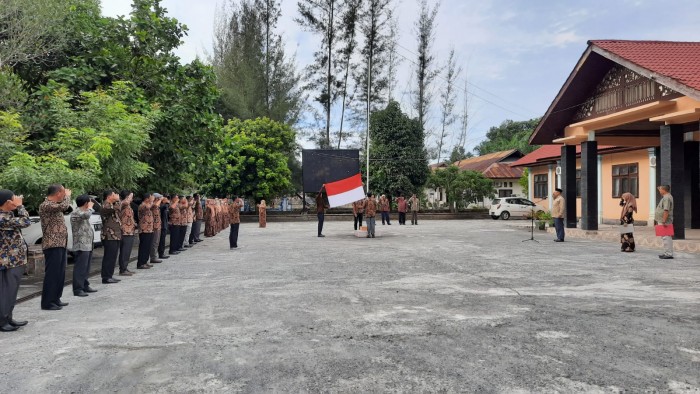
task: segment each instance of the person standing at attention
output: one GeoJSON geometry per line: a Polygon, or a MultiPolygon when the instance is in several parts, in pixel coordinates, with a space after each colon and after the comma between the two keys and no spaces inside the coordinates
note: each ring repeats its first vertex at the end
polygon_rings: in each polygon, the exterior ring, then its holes
{"type": "Polygon", "coordinates": [[[417,215],[419,211],[420,207],[420,201],[415,194],[413,194],[408,203],[412,214],[412,220],[411,218],[412,225],[418,225],[417,220],[418,216],[417,215]]]}
{"type": "MultiPolygon", "coordinates": [[[[673,197],[670,193],[670,185],[660,185],[658,190],[662,197],[655,211],[655,220],[657,224],[666,227],[673,225],[673,212],[674,206],[673,197]]],[[[662,236],[662,240],[664,247],[664,254],[658,256],[663,259],[673,259],[673,236],[662,236]]]]}
{"type": "Polygon", "coordinates": [[[242,199],[236,196],[233,200],[229,205],[228,209],[229,209],[230,230],[229,241],[230,245],[230,249],[236,249],[238,246],[237,242],[239,233],[240,221],[240,211],[244,204],[242,199]]]}
{"type": "Polygon", "coordinates": [[[127,268],[130,260],[135,237],[136,225],[133,208],[131,206],[133,199],[133,193],[127,190],[122,190],[119,195],[121,202],[119,213],[119,217],[122,231],[122,235],[119,256],[119,276],[132,276],[134,273],[127,268]]]}
{"type": "Polygon", "coordinates": [[[71,190],[59,184],[49,186],[46,198],[39,208],[42,232],[42,247],[45,257],[45,275],[41,297],[41,308],[45,310],[59,310],[68,304],[61,301],[65,280],[65,273],[67,262],[67,248],[68,232],[63,213],[70,207],[71,190]]]}
{"type": "Polygon", "coordinates": [[[325,186],[319,190],[319,192],[316,197],[316,201],[318,224],[318,232],[317,237],[326,237],[322,233],[325,217],[325,211],[327,207],[324,196],[325,186]]]}
{"type": "Polygon", "coordinates": [[[100,212],[102,223],[101,239],[103,246],[103,254],[101,275],[103,284],[110,284],[117,283],[121,280],[113,278],[115,266],[119,252],[119,249],[122,236],[121,226],[119,216],[120,206],[119,195],[112,190],[106,190],[103,194],[103,203],[100,212]]]}
{"type": "Polygon", "coordinates": [[[402,193],[396,199],[398,207],[399,217],[399,225],[405,225],[406,223],[407,202],[402,193]]]}
{"type": "Polygon", "coordinates": [[[366,213],[367,231],[367,238],[375,238],[375,224],[376,226],[375,217],[377,209],[377,202],[372,193],[367,193],[366,213]]]}
{"type": "Polygon", "coordinates": [[[16,301],[21,279],[27,262],[27,245],[20,230],[28,227],[32,224],[29,215],[23,205],[23,197],[15,195],[13,191],[2,189],[0,193],[0,332],[9,332],[16,331],[19,327],[27,325],[27,321],[14,321],[13,316],[13,311],[16,301]],[[13,214],[13,210],[17,210],[18,217],[13,214]]]}
{"type": "Polygon", "coordinates": [[[625,233],[621,233],[621,252],[635,252],[635,245],[633,229],[634,220],[633,215],[637,210],[636,198],[630,193],[624,193],[621,197],[620,205],[622,206],[620,221],[621,226],[632,229],[632,232],[625,233]]]}
{"type": "Polygon", "coordinates": [[[90,223],[90,219],[94,212],[93,207],[94,204],[88,195],[81,195],[76,198],[77,209],[72,212],[70,216],[70,220],[73,238],[73,292],[75,296],[84,297],[91,293],[96,292],[96,290],[92,289],[88,280],[93,251],[94,235],[93,225],[90,223]]]}
{"type": "Polygon", "coordinates": [[[352,207],[353,207],[354,223],[354,230],[357,230],[362,227],[363,216],[365,208],[365,199],[353,202],[352,207]]]}
{"type": "Polygon", "coordinates": [[[553,194],[554,198],[553,203],[552,213],[552,217],[554,222],[556,233],[556,237],[555,242],[564,242],[565,235],[564,224],[565,210],[564,199],[561,194],[563,189],[556,188],[553,194]]]}
{"type": "Polygon", "coordinates": [[[257,206],[259,214],[259,227],[262,228],[266,228],[266,209],[267,211],[266,201],[263,199],[257,206]]]}
{"type": "Polygon", "coordinates": [[[387,225],[391,225],[390,220],[390,214],[389,216],[390,211],[391,201],[384,195],[382,195],[380,199],[380,203],[379,204],[381,209],[382,225],[386,222],[387,225]]]}
{"type": "Polygon", "coordinates": [[[138,206],[139,228],[139,240],[137,264],[137,269],[148,269],[152,268],[152,265],[148,264],[154,235],[154,219],[152,210],[154,198],[150,193],[144,193],[142,203],[138,206]]]}

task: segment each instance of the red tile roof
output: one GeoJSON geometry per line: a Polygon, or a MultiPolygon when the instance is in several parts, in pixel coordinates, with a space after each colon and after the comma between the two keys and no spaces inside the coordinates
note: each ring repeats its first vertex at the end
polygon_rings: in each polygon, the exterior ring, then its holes
{"type": "MultiPolygon", "coordinates": [[[[515,162],[509,165],[513,167],[525,167],[535,165],[542,165],[550,162],[555,161],[561,157],[561,149],[562,145],[543,145],[543,146],[523,157],[515,162]]],[[[619,147],[613,146],[602,145],[598,147],[599,152],[603,152],[616,149],[619,147]]],[[[581,151],[581,145],[576,145],[576,154],[579,155],[581,151]]]]}
{"type": "Polygon", "coordinates": [[[650,71],[670,78],[680,83],[696,90],[700,90],[700,42],[641,41],[611,40],[593,40],[589,43],[621,57],[650,71]]]}

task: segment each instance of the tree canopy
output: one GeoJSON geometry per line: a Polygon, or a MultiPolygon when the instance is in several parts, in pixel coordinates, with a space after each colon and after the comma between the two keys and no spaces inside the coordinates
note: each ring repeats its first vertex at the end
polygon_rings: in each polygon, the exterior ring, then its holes
{"type": "Polygon", "coordinates": [[[540,118],[536,118],[525,121],[518,121],[506,120],[496,127],[491,127],[487,133],[484,141],[474,148],[475,152],[480,155],[513,149],[517,149],[526,154],[535,150],[540,146],[529,145],[528,141],[532,133],[539,122],[540,118]]]}

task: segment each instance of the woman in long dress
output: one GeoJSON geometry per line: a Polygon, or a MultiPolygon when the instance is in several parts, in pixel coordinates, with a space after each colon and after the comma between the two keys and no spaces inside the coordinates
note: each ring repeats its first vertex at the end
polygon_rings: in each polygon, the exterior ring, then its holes
{"type": "Polygon", "coordinates": [[[259,227],[261,228],[265,228],[266,226],[266,213],[267,205],[266,207],[266,202],[263,198],[263,200],[261,200],[260,204],[257,205],[259,213],[259,227]]]}
{"type": "MultiPolygon", "coordinates": [[[[622,208],[620,219],[620,224],[625,227],[632,227],[634,222],[633,214],[637,212],[637,206],[635,197],[630,193],[625,193],[621,196],[621,200],[620,204],[622,208]]],[[[633,231],[628,233],[621,233],[621,252],[635,252],[635,246],[634,235],[633,231]]]]}

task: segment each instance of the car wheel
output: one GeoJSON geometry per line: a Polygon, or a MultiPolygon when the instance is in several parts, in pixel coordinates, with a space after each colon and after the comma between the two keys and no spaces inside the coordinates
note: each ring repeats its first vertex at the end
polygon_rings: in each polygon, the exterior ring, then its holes
{"type": "Polygon", "coordinates": [[[494,220],[498,220],[499,218],[499,216],[497,215],[491,215],[491,218],[494,220]]]}
{"type": "Polygon", "coordinates": [[[507,211],[503,211],[500,216],[500,218],[504,220],[508,220],[510,217],[510,213],[507,211]]]}

